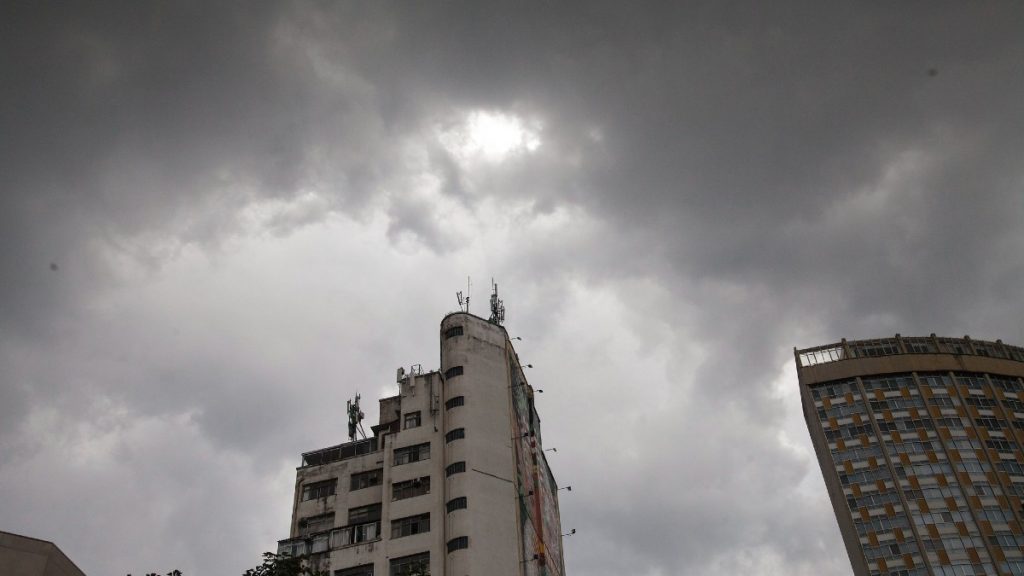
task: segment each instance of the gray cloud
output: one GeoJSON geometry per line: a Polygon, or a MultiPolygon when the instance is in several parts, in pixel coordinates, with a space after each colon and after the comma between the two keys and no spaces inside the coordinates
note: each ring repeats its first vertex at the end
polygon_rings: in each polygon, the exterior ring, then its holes
{"type": "Polygon", "coordinates": [[[91,572],[186,568],[190,574],[239,572],[284,533],[293,464],[298,452],[341,438],[333,410],[358,388],[371,401],[397,364],[435,359],[436,323],[470,269],[493,275],[509,290],[510,330],[526,335],[521,352],[538,358],[535,380],[545,389],[545,439],[561,447],[554,472],[579,487],[563,500],[563,524],[581,530],[567,542],[569,570],[588,574],[842,574],[847,566],[794,401],[775,387],[793,348],[839,338],[937,332],[1021,341],[1019,287],[1024,272],[1021,150],[1024,90],[1019,6],[931,2],[891,6],[600,4],[546,6],[445,4],[300,4],[6,6],[0,68],[11,81],[0,92],[0,273],[0,444],[12,458],[0,465],[0,491],[13,505],[3,528],[54,539],[91,572]],[[540,147],[493,162],[463,158],[437,135],[460,127],[473,111],[514,116],[535,128],[540,147]],[[152,515],[154,540],[120,529],[102,541],[80,529],[93,518],[120,526],[131,509],[152,515]],[[71,484],[43,516],[32,515],[64,476],[71,484]],[[234,532],[232,553],[211,544],[217,526],[234,532]],[[135,543],[129,555],[108,542],[135,543]]]}

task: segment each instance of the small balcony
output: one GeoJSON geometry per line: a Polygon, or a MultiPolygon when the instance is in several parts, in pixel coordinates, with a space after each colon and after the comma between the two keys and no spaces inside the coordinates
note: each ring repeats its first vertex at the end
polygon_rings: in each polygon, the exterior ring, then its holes
{"type": "Polygon", "coordinates": [[[279,541],[277,554],[296,557],[311,554],[317,554],[354,545],[376,541],[380,539],[381,520],[347,526],[304,536],[279,541]]]}

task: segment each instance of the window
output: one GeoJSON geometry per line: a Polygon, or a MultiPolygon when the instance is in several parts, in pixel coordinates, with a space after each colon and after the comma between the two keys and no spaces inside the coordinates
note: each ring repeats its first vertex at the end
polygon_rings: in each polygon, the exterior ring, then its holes
{"type": "Polygon", "coordinates": [[[1008,549],[1024,549],[1024,536],[1019,535],[1015,535],[1011,533],[1000,533],[988,537],[990,544],[1008,549]]]}
{"type": "Polygon", "coordinates": [[[449,540],[447,544],[447,549],[449,553],[457,550],[464,549],[468,548],[468,536],[462,536],[449,540]]]}
{"type": "Polygon", "coordinates": [[[430,442],[417,445],[394,449],[394,465],[400,465],[419,461],[429,459],[430,455],[430,442]]]}
{"type": "Polygon", "coordinates": [[[380,533],[381,503],[349,509],[347,526],[340,530],[336,540],[336,544],[345,545],[380,539],[380,533]]]}
{"type": "Polygon", "coordinates": [[[325,552],[329,549],[329,533],[322,533],[313,536],[310,542],[310,553],[315,554],[325,552]]]}
{"type": "Polygon", "coordinates": [[[452,430],[446,434],[446,443],[450,443],[455,440],[465,438],[465,433],[464,428],[457,428],[452,430]]]}
{"type": "Polygon", "coordinates": [[[364,565],[337,570],[334,572],[334,576],[373,576],[374,572],[374,564],[367,564],[364,565]]]}
{"type": "Polygon", "coordinates": [[[394,483],[392,486],[392,500],[400,500],[430,493],[430,476],[420,478],[394,483]]]}
{"type": "Polygon", "coordinates": [[[380,539],[380,520],[376,521],[353,526],[350,527],[351,533],[352,543],[359,543],[380,539]]]}
{"type": "Polygon", "coordinates": [[[463,461],[459,462],[456,462],[446,467],[446,477],[449,477],[455,474],[460,473],[464,473],[466,470],[466,463],[463,461]]]}
{"type": "Polygon", "coordinates": [[[379,503],[349,509],[348,521],[350,525],[359,524],[380,520],[382,505],[379,503]]]}
{"type": "Polygon", "coordinates": [[[1005,426],[998,420],[994,418],[976,418],[975,421],[978,426],[983,426],[987,428],[994,429],[1001,429],[1005,426]]]}
{"type": "Polygon", "coordinates": [[[450,513],[456,510],[462,509],[466,509],[468,503],[466,497],[457,497],[447,502],[446,507],[447,512],[450,513]]]}
{"type": "Polygon", "coordinates": [[[444,333],[444,338],[447,339],[454,337],[463,335],[464,333],[463,326],[454,326],[447,329],[444,333]]]}
{"type": "Polygon", "coordinates": [[[382,469],[378,469],[357,473],[351,474],[351,483],[350,490],[353,491],[379,485],[382,483],[382,469]]]}
{"type": "Polygon", "coordinates": [[[448,400],[445,405],[447,410],[457,407],[464,406],[464,396],[457,396],[448,400]]]}
{"type": "Polygon", "coordinates": [[[1024,575],[1024,561],[1009,561],[1001,564],[1001,568],[1002,568],[1004,572],[1008,572],[1014,576],[1024,575]]]}
{"type": "Polygon", "coordinates": [[[1007,452],[1013,451],[1013,446],[1007,440],[997,439],[990,439],[986,441],[986,445],[990,448],[998,451],[1007,452]]]}
{"type": "Polygon", "coordinates": [[[300,519],[298,523],[300,535],[305,536],[330,529],[334,524],[334,512],[300,519]]]}
{"type": "Polygon", "coordinates": [[[411,412],[404,415],[403,429],[407,429],[414,428],[421,426],[421,414],[420,410],[415,412],[411,412]]]}
{"type": "Polygon", "coordinates": [[[429,532],[430,528],[430,518],[429,513],[393,520],[391,523],[391,538],[393,539],[422,533],[429,532]]]}
{"type": "Polygon", "coordinates": [[[306,541],[301,538],[279,542],[278,549],[278,554],[284,556],[289,556],[296,557],[305,555],[307,551],[306,541]]]}
{"type": "Polygon", "coordinates": [[[302,501],[327,497],[336,493],[337,478],[311,483],[304,486],[302,494],[302,501]]]}
{"type": "Polygon", "coordinates": [[[421,574],[429,576],[429,567],[430,559],[429,552],[422,553],[393,559],[390,560],[390,567],[389,576],[410,576],[414,574],[421,574]]]}
{"type": "Polygon", "coordinates": [[[445,371],[444,375],[446,379],[448,379],[457,376],[463,375],[464,371],[463,366],[454,366],[445,371]]]}

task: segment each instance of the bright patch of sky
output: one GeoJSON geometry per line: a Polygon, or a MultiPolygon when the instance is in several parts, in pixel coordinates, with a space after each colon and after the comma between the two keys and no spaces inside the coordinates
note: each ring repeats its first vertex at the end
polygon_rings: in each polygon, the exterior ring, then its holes
{"type": "Polygon", "coordinates": [[[541,128],[539,122],[530,122],[511,113],[483,111],[471,111],[453,126],[446,126],[438,129],[438,137],[443,146],[461,162],[465,164],[476,162],[499,163],[515,155],[535,152],[542,144],[540,136],[541,128]]]}

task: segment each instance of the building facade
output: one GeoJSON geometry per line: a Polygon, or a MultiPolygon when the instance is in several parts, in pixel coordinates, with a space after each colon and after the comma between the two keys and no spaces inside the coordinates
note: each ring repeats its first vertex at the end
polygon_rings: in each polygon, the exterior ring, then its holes
{"type": "Polygon", "coordinates": [[[1024,348],[965,338],[896,337],[888,339],[841,342],[795,352],[804,415],[855,576],[891,574],[901,576],[1024,575],[1024,541],[1022,500],[1024,488],[1024,348]]]}
{"type": "Polygon", "coordinates": [[[309,556],[310,563],[335,576],[350,576],[431,574],[438,576],[562,576],[564,572],[556,483],[544,456],[539,418],[534,407],[534,389],[529,385],[505,329],[496,323],[460,311],[444,317],[440,329],[441,366],[437,371],[398,370],[398,395],[379,400],[379,419],[371,437],[305,453],[297,472],[290,537],[279,542],[279,553],[309,556]]]}

